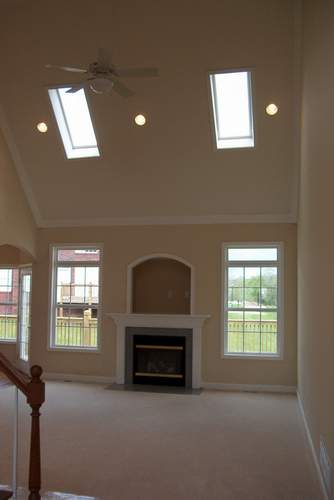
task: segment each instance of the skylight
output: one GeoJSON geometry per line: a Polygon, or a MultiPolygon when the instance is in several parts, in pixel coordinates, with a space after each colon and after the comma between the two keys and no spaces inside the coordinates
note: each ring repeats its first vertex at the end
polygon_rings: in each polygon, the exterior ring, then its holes
{"type": "Polygon", "coordinates": [[[240,71],[238,72],[223,72],[210,74],[210,80],[217,149],[254,147],[253,119],[252,112],[251,75],[249,71],[240,71]]]}
{"type": "Polygon", "coordinates": [[[53,109],[66,153],[68,159],[90,157],[96,157],[100,156],[95,134],[89,111],[84,89],[81,89],[76,92],[67,92],[71,87],[64,88],[57,88],[48,90],[53,109]]]}

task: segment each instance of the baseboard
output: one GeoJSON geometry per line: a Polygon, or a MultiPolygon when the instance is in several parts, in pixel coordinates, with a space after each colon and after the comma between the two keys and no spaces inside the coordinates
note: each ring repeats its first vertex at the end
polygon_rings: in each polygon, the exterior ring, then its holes
{"type": "Polygon", "coordinates": [[[247,392],[254,392],[277,393],[285,393],[296,394],[296,387],[292,386],[276,385],[269,385],[247,384],[232,384],[220,383],[202,382],[202,389],[209,389],[226,391],[247,392]]]}
{"type": "Polygon", "coordinates": [[[299,393],[297,390],[297,396],[300,410],[303,421],[311,452],[313,460],[317,473],[321,488],[323,494],[324,500],[330,500],[330,498],[325,485],[320,466],[319,460],[312,438],[311,434],[306,417],[302,401],[299,393]]]}
{"type": "Polygon", "coordinates": [[[86,383],[107,384],[111,384],[116,381],[116,377],[108,377],[88,375],[73,374],[55,373],[45,372],[43,375],[43,379],[47,381],[80,382],[86,383]]]}

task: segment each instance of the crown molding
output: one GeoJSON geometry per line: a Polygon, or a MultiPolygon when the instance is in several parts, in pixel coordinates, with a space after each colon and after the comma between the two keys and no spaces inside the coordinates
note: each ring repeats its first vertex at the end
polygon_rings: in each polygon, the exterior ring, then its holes
{"type": "Polygon", "coordinates": [[[2,105],[0,103],[0,127],[3,133],[6,142],[15,168],[22,188],[25,195],[35,221],[38,228],[42,222],[41,214],[37,204],[29,178],[24,167],[23,162],[7,119],[2,105]]]}
{"type": "Polygon", "coordinates": [[[37,227],[42,228],[82,227],[93,226],[139,226],[162,225],[175,225],[230,224],[265,223],[297,223],[296,215],[292,214],[256,214],[252,215],[242,214],[232,214],[230,215],[180,216],[120,217],[71,219],[49,219],[41,220],[37,227]]]}

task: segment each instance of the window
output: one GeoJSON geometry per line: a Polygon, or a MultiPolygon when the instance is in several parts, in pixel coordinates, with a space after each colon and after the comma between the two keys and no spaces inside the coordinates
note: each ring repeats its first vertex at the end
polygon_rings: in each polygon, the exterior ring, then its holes
{"type": "Polygon", "coordinates": [[[19,345],[19,359],[27,363],[29,359],[29,348],[31,332],[31,298],[32,276],[32,272],[31,268],[25,268],[20,270],[20,290],[19,313],[19,339],[18,337],[19,345]]]}
{"type": "Polygon", "coordinates": [[[49,89],[49,95],[58,126],[66,153],[68,159],[76,158],[95,157],[100,156],[95,134],[89,111],[84,89],[82,88],[74,92],[69,92],[71,87],[49,89]]]}
{"type": "Polygon", "coordinates": [[[13,268],[0,268],[0,341],[11,342],[16,342],[17,334],[18,303],[19,283],[19,277],[18,270],[13,268]]]}
{"type": "Polygon", "coordinates": [[[225,245],[224,250],[224,311],[223,315],[224,323],[224,355],[228,356],[265,357],[282,357],[282,325],[281,292],[282,286],[281,281],[281,245],[273,245],[250,246],[244,245],[225,245]]]}
{"type": "Polygon", "coordinates": [[[223,72],[210,74],[210,80],[214,122],[215,127],[216,143],[218,149],[254,147],[253,117],[252,108],[251,75],[250,71],[235,71],[233,72],[223,72]]]}
{"type": "Polygon", "coordinates": [[[98,350],[98,336],[100,313],[100,276],[101,250],[97,248],[54,247],[52,258],[53,265],[52,278],[52,300],[51,323],[51,348],[57,348],[78,350],[98,350]],[[86,251],[79,253],[78,250],[86,251]]]}

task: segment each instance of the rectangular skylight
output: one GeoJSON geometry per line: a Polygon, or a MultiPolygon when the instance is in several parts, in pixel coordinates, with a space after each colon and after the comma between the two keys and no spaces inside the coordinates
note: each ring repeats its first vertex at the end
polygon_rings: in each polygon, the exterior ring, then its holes
{"type": "Polygon", "coordinates": [[[68,159],[90,157],[96,157],[100,156],[95,134],[84,90],[83,87],[76,92],[67,92],[71,87],[65,87],[63,88],[54,88],[48,90],[49,95],[62,139],[66,154],[68,159]]]}
{"type": "Polygon", "coordinates": [[[229,148],[237,148],[254,147],[253,117],[252,108],[251,75],[249,71],[235,71],[231,72],[210,73],[210,80],[213,110],[217,149],[229,148]]]}

